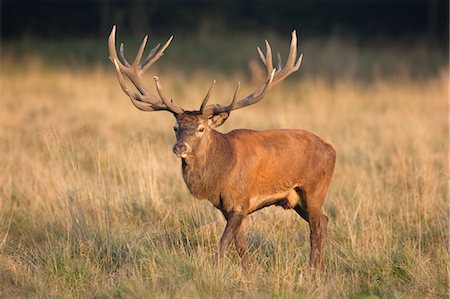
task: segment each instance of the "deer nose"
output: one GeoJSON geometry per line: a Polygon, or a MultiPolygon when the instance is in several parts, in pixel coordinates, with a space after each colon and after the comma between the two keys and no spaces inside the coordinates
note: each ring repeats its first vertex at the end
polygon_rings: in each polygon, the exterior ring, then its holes
{"type": "Polygon", "coordinates": [[[182,143],[176,143],[173,147],[173,152],[177,155],[179,155],[184,152],[186,147],[184,143],[184,142],[182,143]]]}
{"type": "Polygon", "coordinates": [[[191,148],[190,147],[186,142],[179,142],[181,143],[176,143],[173,147],[173,151],[180,159],[180,157],[185,158],[190,151],[191,148]]]}

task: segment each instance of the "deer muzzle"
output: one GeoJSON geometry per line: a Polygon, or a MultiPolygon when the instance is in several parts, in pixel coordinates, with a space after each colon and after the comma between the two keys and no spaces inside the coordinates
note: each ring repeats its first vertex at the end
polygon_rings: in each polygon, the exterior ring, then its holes
{"type": "Polygon", "coordinates": [[[185,142],[177,142],[173,147],[173,151],[175,155],[179,158],[186,158],[189,153],[191,153],[191,149],[192,150],[189,144],[185,142]]]}

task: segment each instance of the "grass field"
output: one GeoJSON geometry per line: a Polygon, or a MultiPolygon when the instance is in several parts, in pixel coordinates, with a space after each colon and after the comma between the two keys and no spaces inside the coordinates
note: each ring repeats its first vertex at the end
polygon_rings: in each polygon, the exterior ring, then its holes
{"type": "MultiPolygon", "coordinates": [[[[171,152],[174,137],[171,128],[175,120],[167,113],[145,113],[133,108],[118,86],[112,66],[93,66],[77,68],[58,64],[48,68],[43,59],[31,59],[16,66],[13,58],[4,56],[1,61],[0,158],[0,297],[88,297],[251,298],[344,297],[449,298],[448,129],[448,70],[445,64],[433,74],[418,77],[402,74],[387,77],[379,75],[365,81],[344,76],[330,80],[301,71],[255,106],[234,112],[220,131],[243,127],[257,129],[280,128],[301,128],[309,130],[330,141],[336,146],[338,155],[335,174],[323,209],[330,219],[328,238],[326,242],[324,270],[320,273],[308,269],[309,245],[309,227],[294,211],[271,207],[251,215],[246,222],[251,255],[250,272],[244,272],[232,247],[220,268],[214,268],[214,257],[225,220],[209,202],[195,200],[188,192],[181,177],[180,163],[171,152]]],[[[253,88],[242,71],[225,75],[216,69],[198,70],[188,75],[172,68],[163,72],[161,79],[167,93],[186,108],[197,108],[213,77],[218,81],[213,102],[230,101],[236,79],[241,79],[243,94],[253,88]]],[[[400,53],[393,52],[380,67],[388,67],[400,53]]]]}

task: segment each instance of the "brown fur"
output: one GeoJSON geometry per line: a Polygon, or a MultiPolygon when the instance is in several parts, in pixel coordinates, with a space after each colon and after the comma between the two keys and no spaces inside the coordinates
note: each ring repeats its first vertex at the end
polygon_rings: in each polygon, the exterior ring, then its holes
{"type": "Polygon", "coordinates": [[[317,266],[322,266],[322,241],[325,234],[328,218],[320,212],[334,169],[336,155],[333,145],[313,134],[303,130],[279,130],[257,131],[241,129],[222,134],[213,129],[212,121],[198,113],[188,112],[177,117],[178,132],[177,143],[187,142],[193,150],[182,161],[182,170],[184,179],[189,190],[196,198],[208,200],[223,213],[228,222],[219,246],[219,258],[224,252],[233,238],[236,242],[237,248],[245,263],[247,252],[242,222],[245,217],[253,212],[270,205],[279,205],[287,209],[293,209],[310,224],[311,236],[311,249],[310,264],[317,266]],[[205,132],[200,136],[196,130],[200,125],[205,127],[205,132]]]}

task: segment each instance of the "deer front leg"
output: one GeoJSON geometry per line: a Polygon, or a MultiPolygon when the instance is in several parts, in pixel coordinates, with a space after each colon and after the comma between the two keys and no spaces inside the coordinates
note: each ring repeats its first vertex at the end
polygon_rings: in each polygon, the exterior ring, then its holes
{"type": "Polygon", "coordinates": [[[244,216],[242,213],[235,212],[225,213],[224,211],[224,215],[227,221],[227,223],[219,244],[219,249],[217,259],[218,263],[228,248],[232,240],[238,236],[239,237],[236,241],[238,245],[239,242],[238,248],[239,253],[241,254],[241,250],[239,248],[242,245],[244,245],[243,241],[245,241],[240,234],[244,233],[240,231],[241,226],[244,216]],[[239,236],[238,235],[239,232],[239,236]]]}

